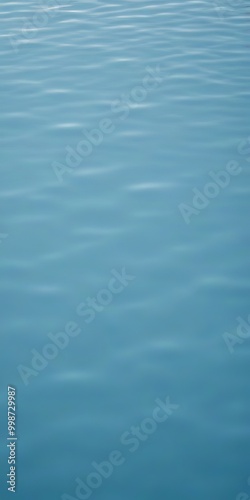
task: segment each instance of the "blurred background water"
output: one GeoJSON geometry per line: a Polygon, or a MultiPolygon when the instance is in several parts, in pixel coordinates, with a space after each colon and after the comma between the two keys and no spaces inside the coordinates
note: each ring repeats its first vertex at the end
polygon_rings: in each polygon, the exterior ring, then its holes
{"type": "Polygon", "coordinates": [[[42,4],[34,1],[2,2],[0,9],[1,23],[1,97],[0,134],[1,148],[1,320],[1,498],[7,498],[6,400],[8,383],[16,387],[18,408],[18,468],[17,499],[55,500],[65,493],[75,496],[75,477],[85,478],[92,470],[91,461],[104,461],[112,450],[121,449],[120,435],[152,415],[156,398],[169,399],[180,406],[133,455],[122,449],[127,461],[90,496],[101,500],[150,499],[231,500],[241,491],[250,492],[248,484],[250,437],[249,363],[250,343],[247,339],[230,354],[223,338],[223,332],[236,333],[238,315],[246,319],[249,313],[249,163],[246,155],[239,155],[238,144],[250,135],[249,110],[249,54],[250,2],[162,1],[133,0],[48,2],[42,4]],[[208,206],[186,224],[178,208],[181,203],[191,203],[195,186],[202,191],[209,179],[208,171],[223,170],[231,159],[237,161],[242,169],[208,206]],[[32,348],[41,352],[48,339],[47,334],[60,332],[68,321],[76,321],[82,330],[37,377],[31,375],[27,386],[23,383],[17,367],[21,364],[31,368],[32,348]],[[55,173],[56,161],[65,165],[66,146],[74,148],[84,138],[82,129],[93,130],[103,118],[112,119],[115,128],[74,170],[64,172],[61,183],[55,173]],[[75,312],[78,305],[108,285],[113,268],[119,271],[123,268],[135,277],[89,325],[75,312]],[[131,92],[143,82],[147,69],[161,67],[161,80],[138,103],[131,92]],[[117,111],[118,102],[127,100],[126,117],[117,111]]]}

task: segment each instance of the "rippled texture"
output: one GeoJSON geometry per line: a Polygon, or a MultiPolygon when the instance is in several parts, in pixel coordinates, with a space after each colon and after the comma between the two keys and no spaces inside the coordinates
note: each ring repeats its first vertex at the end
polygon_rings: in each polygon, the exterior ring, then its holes
{"type": "Polygon", "coordinates": [[[246,320],[249,313],[249,141],[249,87],[250,2],[160,1],[115,0],[111,3],[70,1],[54,3],[48,0],[51,9],[37,19],[38,5],[32,1],[4,2],[0,6],[1,29],[1,182],[2,214],[0,230],[2,331],[1,336],[1,498],[8,498],[6,481],[7,461],[6,385],[16,385],[18,397],[18,468],[17,499],[68,500],[66,493],[75,499],[76,476],[84,481],[93,470],[91,463],[105,461],[112,450],[119,449],[127,460],[89,496],[106,500],[148,499],[233,500],[240,491],[250,492],[247,480],[249,473],[249,366],[250,340],[246,338],[235,345],[231,355],[223,337],[224,332],[236,334],[238,316],[246,320]],[[180,408],[132,453],[120,441],[122,434],[152,415],[157,397],[163,400],[167,397],[180,408]],[[31,368],[32,348],[41,353],[48,340],[47,334],[61,332],[69,321],[77,322],[81,330],[42,371],[28,375],[26,386],[20,374],[20,364],[31,368]],[[195,187],[202,191],[210,180],[209,172],[223,170],[234,159],[242,169],[207,205],[189,216],[186,224],[179,204],[191,204],[195,187]],[[108,286],[113,271],[123,269],[135,278],[101,310],[89,324],[76,312],[79,304],[108,286]],[[76,150],[86,131],[98,128],[102,119],[112,119],[113,132],[91,138],[101,144],[82,146],[93,150],[87,157],[71,156],[74,168],[66,163],[66,146],[76,150]],[[145,94],[144,81],[153,69],[157,74],[145,94]]]}

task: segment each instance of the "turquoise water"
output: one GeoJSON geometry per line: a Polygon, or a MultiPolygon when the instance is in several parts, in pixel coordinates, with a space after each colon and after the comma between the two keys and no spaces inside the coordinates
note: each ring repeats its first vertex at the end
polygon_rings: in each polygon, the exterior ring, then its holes
{"type": "Polygon", "coordinates": [[[249,270],[250,75],[249,66],[250,2],[178,1],[174,3],[119,0],[112,2],[46,1],[42,12],[34,1],[4,2],[0,6],[1,24],[1,185],[2,214],[0,227],[1,297],[1,499],[12,495],[7,489],[7,384],[17,388],[16,499],[65,500],[92,498],[104,500],[147,499],[234,500],[241,491],[250,497],[249,466],[250,433],[249,366],[250,345],[248,325],[250,279],[249,270]],[[120,451],[118,465],[106,465],[106,479],[91,464],[109,460],[114,449],[120,451]],[[168,397],[172,406],[167,419],[156,423],[156,407],[168,397]],[[145,432],[128,444],[137,425],[145,432]],[[77,477],[86,485],[76,493],[77,477]]]}

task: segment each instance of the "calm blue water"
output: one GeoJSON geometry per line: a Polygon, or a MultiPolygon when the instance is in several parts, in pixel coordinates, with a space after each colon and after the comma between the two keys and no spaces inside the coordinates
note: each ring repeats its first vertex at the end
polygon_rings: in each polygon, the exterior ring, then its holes
{"type": "Polygon", "coordinates": [[[1,291],[1,499],[10,498],[7,488],[7,385],[15,385],[17,393],[17,481],[15,498],[45,500],[99,499],[104,500],[181,500],[234,500],[241,491],[250,496],[249,474],[250,420],[249,376],[250,342],[247,330],[228,342],[233,352],[226,346],[224,332],[236,335],[239,316],[246,321],[250,312],[249,218],[250,128],[249,112],[250,96],[250,2],[175,1],[119,0],[115,1],[44,1],[44,10],[34,1],[6,2],[1,3],[1,97],[0,136],[2,156],[0,189],[2,202],[0,231],[1,291]],[[152,416],[158,399],[167,399],[177,407],[165,422],[155,424],[152,433],[143,435],[134,454],[122,436],[152,416]],[[124,462],[98,487],[76,493],[76,478],[94,483],[92,462],[105,462],[113,450],[120,450],[124,462]],[[225,187],[214,185],[210,173],[230,169],[218,179],[225,187]],[[60,339],[64,348],[48,347],[48,334],[60,339]],[[41,361],[37,370],[37,353],[46,353],[55,359],[41,361]],[[131,277],[125,284],[115,277],[123,270],[131,277]],[[202,197],[192,201],[198,189],[202,197]]]}

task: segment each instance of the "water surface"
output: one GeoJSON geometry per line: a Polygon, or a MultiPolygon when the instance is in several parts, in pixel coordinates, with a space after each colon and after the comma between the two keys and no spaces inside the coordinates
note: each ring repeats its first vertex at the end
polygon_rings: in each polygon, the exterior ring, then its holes
{"type": "Polygon", "coordinates": [[[248,386],[250,344],[247,338],[230,353],[222,335],[226,332],[236,334],[238,316],[247,319],[249,312],[249,139],[250,134],[249,113],[249,53],[250,7],[247,2],[223,3],[223,16],[216,2],[179,0],[175,2],[115,0],[111,3],[77,1],[43,2],[52,9],[38,17],[38,3],[31,1],[1,3],[1,114],[0,118],[2,215],[1,222],[1,361],[2,498],[8,498],[6,483],[7,463],[6,385],[16,385],[18,397],[18,481],[16,499],[59,500],[65,492],[75,498],[76,476],[85,479],[93,470],[91,463],[106,460],[112,450],[121,450],[126,460],[90,497],[104,500],[147,499],[233,500],[241,490],[250,495],[248,484],[250,435],[249,430],[250,407],[248,386]],[[167,397],[180,408],[131,454],[120,442],[122,434],[152,415],[157,397],[163,400],[167,397]],[[82,331],[42,370],[28,377],[26,386],[20,375],[20,364],[31,368],[32,348],[41,353],[48,341],[48,334],[61,332],[68,322],[77,322],[82,331]],[[190,216],[187,225],[180,211],[180,204],[192,204],[194,187],[202,191],[211,180],[208,172],[224,170],[231,161],[236,161],[240,171],[205,207],[190,216]],[[88,324],[77,312],[78,305],[108,286],[114,269],[120,273],[123,267],[134,277],[88,324]],[[67,152],[74,150],[105,118],[113,132],[94,136],[91,154],[71,157],[74,167],[66,163],[67,152]],[[159,79],[151,81],[152,89],[142,92],[146,77],[154,70],[159,79]]]}

